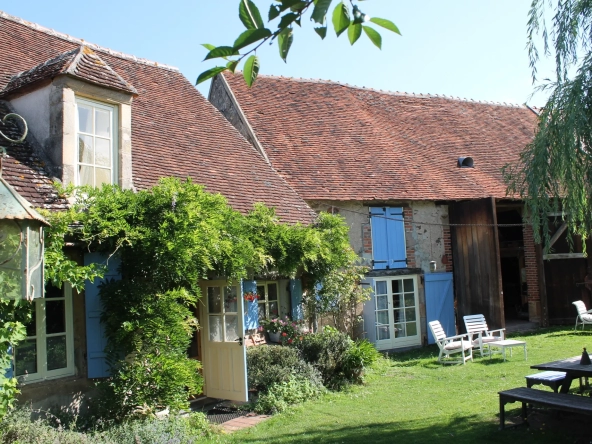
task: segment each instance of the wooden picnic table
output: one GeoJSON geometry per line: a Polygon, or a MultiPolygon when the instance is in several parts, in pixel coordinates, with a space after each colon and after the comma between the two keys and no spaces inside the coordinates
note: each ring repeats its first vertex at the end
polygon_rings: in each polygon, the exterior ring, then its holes
{"type": "Polygon", "coordinates": [[[573,380],[583,377],[592,377],[592,365],[581,365],[580,362],[581,356],[577,356],[571,358],[530,366],[534,369],[552,371],[560,371],[566,373],[565,380],[561,386],[560,393],[568,393],[570,387],[573,380]]]}

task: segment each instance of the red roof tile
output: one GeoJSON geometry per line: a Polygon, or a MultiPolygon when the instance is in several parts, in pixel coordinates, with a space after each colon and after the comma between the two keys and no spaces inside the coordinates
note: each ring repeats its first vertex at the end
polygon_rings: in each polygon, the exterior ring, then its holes
{"type": "MultiPolygon", "coordinates": [[[[197,183],[204,184],[209,191],[224,194],[235,209],[245,212],[257,201],[275,207],[282,221],[311,223],[315,215],[310,208],[203,96],[195,88],[189,81],[174,68],[119,53],[84,42],[127,82],[135,87],[138,93],[132,104],[132,149],[134,186],[147,189],[163,176],[192,177],[197,183]]],[[[12,76],[18,72],[27,70],[65,52],[78,48],[82,41],[0,13],[0,88],[4,87],[12,76]]]]}
{"type": "Polygon", "coordinates": [[[516,161],[520,153],[533,137],[537,118],[534,112],[525,107],[486,103],[441,97],[384,92],[322,81],[259,76],[256,85],[249,90],[240,76],[224,75],[255,133],[274,167],[302,197],[308,200],[458,200],[493,196],[501,199],[506,196],[501,170],[502,166],[516,161]],[[457,158],[470,155],[474,160],[474,168],[457,168],[457,158]]]}

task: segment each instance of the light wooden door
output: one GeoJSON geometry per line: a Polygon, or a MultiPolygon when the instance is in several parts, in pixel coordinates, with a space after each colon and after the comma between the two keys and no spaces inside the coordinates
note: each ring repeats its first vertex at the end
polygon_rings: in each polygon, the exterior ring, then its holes
{"type": "Polygon", "coordinates": [[[248,401],[248,394],[246,364],[246,347],[244,341],[244,304],[240,285],[230,285],[225,281],[207,281],[201,284],[203,309],[201,310],[202,340],[203,347],[202,360],[205,386],[204,391],[208,397],[240,401],[248,401]]]}

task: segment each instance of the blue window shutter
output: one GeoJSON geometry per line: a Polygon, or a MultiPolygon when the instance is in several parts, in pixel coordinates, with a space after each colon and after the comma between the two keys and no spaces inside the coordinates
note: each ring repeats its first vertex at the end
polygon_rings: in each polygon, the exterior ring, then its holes
{"type": "Polygon", "coordinates": [[[389,268],[406,268],[406,254],[405,235],[404,224],[403,207],[392,207],[386,209],[387,221],[388,248],[389,268]]]}
{"type": "MultiPolygon", "coordinates": [[[[6,369],[5,376],[6,378],[10,378],[9,379],[14,377],[14,360],[12,360],[10,366],[6,369]]],[[[7,352],[8,350],[8,354],[12,356],[13,355],[12,348],[13,347],[9,346],[7,352]]]]}
{"type": "MultiPolygon", "coordinates": [[[[104,325],[100,322],[100,318],[102,311],[102,305],[99,294],[99,285],[106,280],[122,278],[119,272],[120,260],[115,257],[111,257],[107,263],[108,269],[103,279],[96,278],[93,282],[86,280],[85,285],[86,334],[87,344],[87,354],[88,378],[97,378],[109,376],[109,368],[106,359],[106,355],[104,350],[106,345],[106,338],[104,332],[104,325]]],[[[99,253],[86,253],[84,257],[84,264],[88,265],[92,263],[106,263],[108,257],[99,253]]]]}
{"type": "Polygon", "coordinates": [[[292,309],[291,314],[293,320],[300,320],[304,318],[303,312],[302,299],[302,284],[300,279],[290,279],[290,287],[291,305],[292,309]]]}
{"type": "Polygon", "coordinates": [[[378,207],[370,207],[371,222],[373,263],[373,269],[386,269],[389,264],[387,236],[387,231],[386,208],[378,207]]]}
{"type": "Polygon", "coordinates": [[[383,269],[406,268],[406,250],[403,211],[403,207],[371,207],[370,210],[372,237],[373,259],[374,269],[383,269]]]}
{"type": "MultiPolygon", "coordinates": [[[[370,297],[370,299],[363,304],[363,310],[364,330],[367,340],[373,343],[377,342],[376,341],[376,325],[375,302],[375,296],[373,291],[370,297]]],[[[371,279],[365,279],[361,281],[365,289],[367,285],[371,285],[373,289],[374,281],[371,279]]]]}
{"type": "Polygon", "coordinates": [[[258,318],[258,304],[257,300],[253,301],[248,301],[244,300],[244,294],[249,293],[256,293],[257,289],[256,281],[252,281],[242,280],[242,295],[244,302],[244,326],[245,330],[255,329],[259,327],[258,318]]]}

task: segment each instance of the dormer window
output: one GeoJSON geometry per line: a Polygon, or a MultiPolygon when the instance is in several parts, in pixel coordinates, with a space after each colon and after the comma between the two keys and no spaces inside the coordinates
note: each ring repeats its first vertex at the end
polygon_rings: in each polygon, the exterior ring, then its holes
{"type": "Polygon", "coordinates": [[[78,153],[76,175],[76,185],[87,185],[99,187],[103,184],[110,184],[117,183],[117,162],[113,162],[117,157],[117,108],[101,103],[84,99],[76,99],[77,114],[77,141],[78,153]]]}

